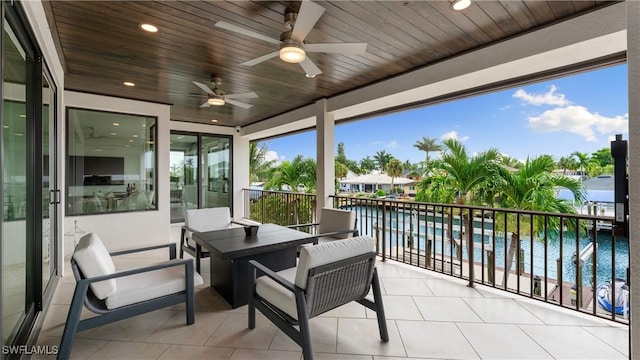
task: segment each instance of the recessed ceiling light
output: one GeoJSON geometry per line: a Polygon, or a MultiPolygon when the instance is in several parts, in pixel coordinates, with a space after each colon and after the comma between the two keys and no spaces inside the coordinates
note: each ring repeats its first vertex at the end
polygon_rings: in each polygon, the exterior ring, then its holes
{"type": "Polygon", "coordinates": [[[135,83],[127,81],[126,81],[122,83],[126,86],[132,87],[135,87],[135,83]]]}
{"type": "Polygon", "coordinates": [[[154,33],[158,32],[158,28],[155,26],[151,24],[146,23],[142,23],[138,26],[143,30],[149,32],[154,33]]]}
{"type": "Polygon", "coordinates": [[[133,143],[135,141],[133,140],[129,140],[130,143],[133,143]]]}
{"type": "Polygon", "coordinates": [[[306,74],[304,75],[308,78],[315,78],[316,76],[317,75],[306,74]]]}
{"type": "Polygon", "coordinates": [[[216,123],[219,121],[216,119],[212,119],[211,121],[212,123],[216,123]]]}
{"type": "Polygon", "coordinates": [[[112,123],[113,126],[119,126],[120,124],[116,122],[112,123]]]}
{"type": "Polygon", "coordinates": [[[471,5],[471,0],[455,0],[451,2],[451,8],[454,10],[458,11],[463,10],[467,8],[471,5]]]}
{"type": "Polygon", "coordinates": [[[19,117],[24,118],[26,118],[26,115],[24,114],[20,114],[19,117]]]}
{"type": "Polygon", "coordinates": [[[139,137],[139,135],[135,134],[131,136],[135,138],[139,137]]]}
{"type": "Polygon", "coordinates": [[[97,148],[93,150],[96,152],[101,152],[104,150],[100,149],[97,148]]]}
{"type": "Polygon", "coordinates": [[[15,136],[24,136],[24,134],[22,133],[14,133],[15,136]]]}
{"type": "Polygon", "coordinates": [[[10,127],[7,125],[3,125],[3,128],[7,129],[10,127]]]}
{"type": "Polygon", "coordinates": [[[115,132],[111,132],[110,135],[114,136],[117,134],[115,132]]]}

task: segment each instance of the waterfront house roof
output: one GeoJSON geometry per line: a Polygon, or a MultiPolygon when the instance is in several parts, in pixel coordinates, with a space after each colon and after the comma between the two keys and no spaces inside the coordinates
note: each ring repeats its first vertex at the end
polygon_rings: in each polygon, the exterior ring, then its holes
{"type": "MultiPolygon", "coordinates": [[[[389,185],[392,183],[392,178],[385,173],[371,173],[339,181],[342,184],[366,184],[389,185]]],[[[405,185],[414,183],[417,181],[410,179],[401,177],[397,177],[393,179],[393,185],[405,185]]]]}

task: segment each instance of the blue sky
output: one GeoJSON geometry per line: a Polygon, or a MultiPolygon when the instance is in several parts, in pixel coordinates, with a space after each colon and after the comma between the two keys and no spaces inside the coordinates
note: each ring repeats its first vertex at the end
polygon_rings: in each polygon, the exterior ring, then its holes
{"type": "MultiPolygon", "coordinates": [[[[610,147],[611,138],[620,133],[627,140],[628,126],[627,69],[626,64],[505,90],[498,92],[362,120],[336,126],[336,145],[343,141],[347,158],[358,161],[367,156],[373,157],[377,151],[384,150],[403,162],[408,160],[414,163],[424,160],[425,153],[412,146],[424,136],[441,140],[445,138],[456,138],[464,143],[470,153],[480,152],[492,147],[496,148],[502,153],[522,160],[543,154],[551,154],[556,160],[575,151],[591,153],[605,147],[610,147]]],[[[267,140],[269,159],[290,160],[299,155],[309,158],[315,158],[315,131],[267,140]]]]}

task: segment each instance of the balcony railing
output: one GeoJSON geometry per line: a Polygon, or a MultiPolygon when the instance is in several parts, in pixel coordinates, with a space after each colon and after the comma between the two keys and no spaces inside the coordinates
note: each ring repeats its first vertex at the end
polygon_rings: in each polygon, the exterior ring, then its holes
{"type": "MultiPolygon", "coordinates": [[[[613,217],[549,213],[451,204],[439,204],[348,196],[333,196],[334,207],[352,210],[357,214],[359,232],[377,238],[377,251],[383,260],[390,259],[463,279],[471,286],[478,283],[567,308],[624,323],[628,323],[628,239],[612,235],[613,217]]],[[[284,225],[315,222],[315,195],[255,190],[245,190],[245,197],[249,211],[248,217],[259,222],[272,222],[284,225]]]]}

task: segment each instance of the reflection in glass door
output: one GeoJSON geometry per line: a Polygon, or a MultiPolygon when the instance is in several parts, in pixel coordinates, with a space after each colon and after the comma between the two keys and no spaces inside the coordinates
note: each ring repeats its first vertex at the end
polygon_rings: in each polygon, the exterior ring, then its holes
{"type": "Polygon", "coordinates": [[[184,221],[184,211],[191,208],[198,208],[198,189],[197,185],[198,173],[198,136],[172,132],[170,136],[170,194],[171,222],[180,222],[184,221]]]}
{"type": "Polygon", "coordinates": [[[231,161],[231,137],[220,135],[209,135],[193,133],[171,132],[170,139],[170,183],[171,219],[172,223],[184,221],[184,211],[188,209],[219,207],[232,207],[231,198],[232,170],[231,161]]]}
{"type": "Polygon", "coordinates": [[[202,156],[203,168],[202,179],[203,177],[201,196],[203,197],[202,202],[204,208],[221,207],[230,207],[230,142],[230,137],[210,136],[202,136],[202,156]]]}
{"type": "Polygon", "coordinates": [[[55,131],[56,127],[55,118],[55,89],[53,89],[46,74],[43,74],[42,81],[42,151],[43,153],[42,160],[43,171],[42,194],[42,290],[43,294],[47,289],[47,285],[55,274],[56,264],[56,256],[55,249],[57,229],[57,203],[59,199],[59,193],[57,192],[56,161],[56,144],[55,131]]]}
{"type": "Polygon", "coordinates": [[[12,27],[6,24],[3,28],[3,111],[2,132],[3,172],[2,176],[3,188],[2,266],[2,344],[12,343],[17,336],[19,329],[34,304],[29,301],[27,291],[28,259],[27,254],[28,250],[27,197],[27,115],[26,111],[27,89],[27,59],[25,50],[20,44],[12,27]]]}

